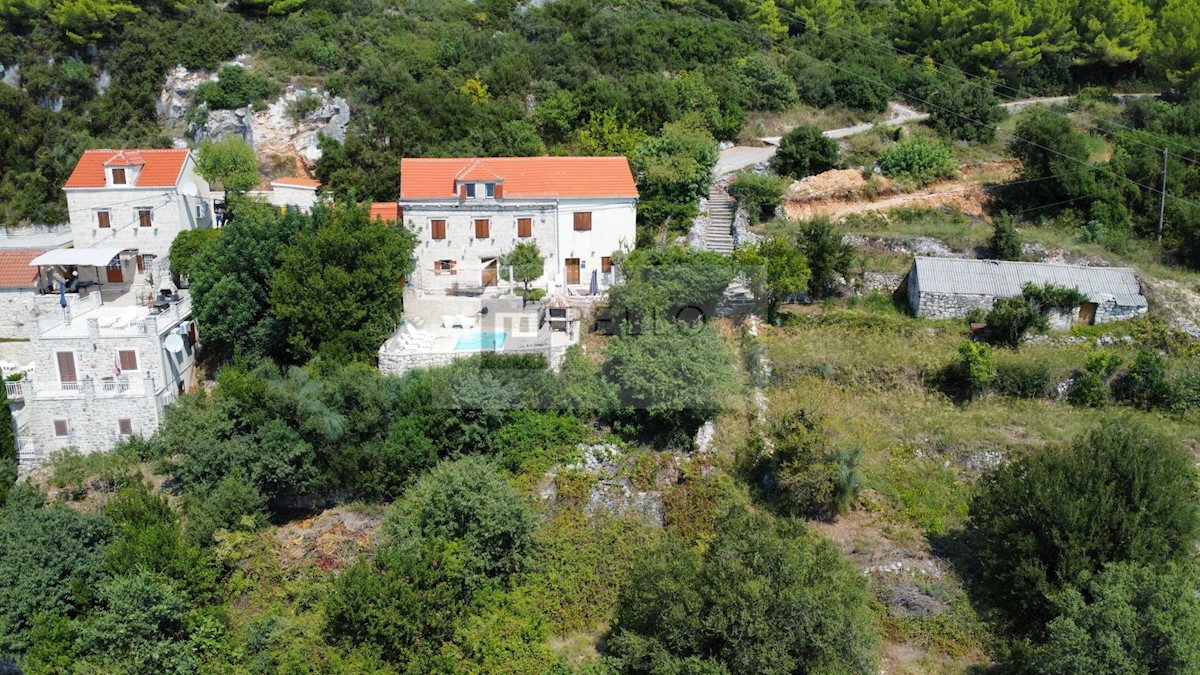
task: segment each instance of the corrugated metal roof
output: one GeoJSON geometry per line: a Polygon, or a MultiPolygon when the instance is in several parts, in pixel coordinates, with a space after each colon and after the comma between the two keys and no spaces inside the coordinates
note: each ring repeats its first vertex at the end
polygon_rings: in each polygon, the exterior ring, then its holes
{"type": "Polygon", "coordinates": [[[947,258],[917,257],[913,263],[920,292],[1008,297],[1021,295],[1023,285],[1031,282],[1039,285],[1047,283],[1076,288],[1093,302],[1101,302],[1113,299],[1121,306],[1146,306],[1147,302],[1133,271],[1129,268],[1089,267],[1072,265],[947,258]]]}

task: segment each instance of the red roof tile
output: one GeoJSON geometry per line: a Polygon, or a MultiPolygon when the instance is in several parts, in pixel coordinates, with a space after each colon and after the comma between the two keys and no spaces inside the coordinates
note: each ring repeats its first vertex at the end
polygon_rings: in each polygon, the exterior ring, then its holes
{"type": "Polygon", "coordinates": [[[189,152],[185,149],[156,149],[122,150],[86,150],[65,184],[64,188],[93,188],[106,186],[105,165],[122,166],[131,166],[141,163],[142,167],[138,175],[135,187],[172,187],[176,186],[189,152]],[[134,157],[138,161],[131,161],[134,157]]]}
{"type": "Polygon", "coordinates": [[[20,250],[6,250],[0,251],[0,287],[12,288],[17,287],[32,287],[37,276],[37,267],[30,267],[29,263],[38,256],[44,253],[49,249],[22,249],[20,250]]]}
{"type": "Polygon", "coordinates": [[[270,183],[273,185],[277,184],[295,187],[301,187],[315,189],[321,188],[322,182],[313,179],[302,177],[284,177],[271,180],[270,183]]]}
{"type": "Polygon", "coordinates": [[[520,158],[406,158],[401,160],[401,199],[451,198],[455,196],[455,180],[502,180],[504,198],[570,198],[637,197],[637,191],[627,159],[623,157],[524,157],[520,158]]]}
{"type": "Polygon", "coordinates": [[[377,202],[370,205],[370,214],[372,219],[380,219],[386,221],[395,221],[399,220],[399,208],[397,202],[377,202]]]}

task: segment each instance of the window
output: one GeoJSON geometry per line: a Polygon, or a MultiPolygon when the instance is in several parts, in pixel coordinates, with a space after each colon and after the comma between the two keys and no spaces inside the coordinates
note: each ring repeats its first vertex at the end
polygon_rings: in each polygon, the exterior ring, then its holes
{"type": "Polygon", "coordinates": [[[574,231],[590,231],[592,228],[592,216],[591,212],[576,212],[574,215],[574,231]]]}
{"type": "Polygon", "coordinates": [[[456,275],[456,261],[452,260],[439,260],[434,262],[434,269],[435,275],[447,274],[456,275]]]}
{"type": "Polygon", "coordinates": [[[517,236],[520,238],[527,238],[532,236],[532,218],[517,218],[517,236]]]}
{"type": "Polygon", "coordinates": [[[430,223],[431,235],[431,239],[436,240],[442,240],[446,239],[446,220],[431,220],[430,223]]]}
{"type": "Polygon", "coordinates": [[[119,434],[122,436],[128,436],[132,435],[132,420],[127,418],[125,419],[119,419],[118,422],[119,434]]]}
{"type": "Polygon", "coordinates": [[[471,183],[467,183],[464,187],[465,191],[466,198],[474,198],[476,193],[475,184],[471,183]]]}
{"type": "Polygon", "coordinates": [[[475,229],[475,239],[486,239],[490,238],[490,221],[487,219],[477,219],[474,221],[475,229]]]}
{"type": "Polygon", "coordinates": [[[138,370],[138,367],[136,351],[132,350],[122,350],[118,352],[119,365],[122,371],[134,371],[138,370]]]}
{"type": "Polygon", "coordinates": [[[495,187],[496,187],[494,183],[485,183],[485,193],[487,198],[495,198],[495,187]]]}
{"type": "Polygon", "coordinates": [[[137,210],[138,221],[140,227],[152,227],[152,210],[148,208],[141,208],[137,210]]]}
{"type": "Polygon", "coordinates": [[[612,271],[611,257],[601,257],[601,272],[606,274],[612,271]]]}
{"type": "Polygon", "coordinates": [[[126,170],[122,169],[115,168],[111,170],[112,172],[112,181],[114,185],[122,185],[126,184],[126,178],[125,171],[126,170]]]}
{"type": "Polygon", "coordinates": [[[111,215],[109,211],[98,211],[97,214],[98,228],[111,228],[111,215]]]}
{"type": "Polygon", "coordinates": [[[147,269],[152,267],[156,256],[152,254],[143,254],[138,256],[137,257],[137,267],[139,272],[143,272],[147,269]]]}
{"type": "Polygon", "coordinates": [[[53,423],[55,436],[60,438],[69,436],[69,430],[68,421],[64,419],[56,419],[53,423]]]}

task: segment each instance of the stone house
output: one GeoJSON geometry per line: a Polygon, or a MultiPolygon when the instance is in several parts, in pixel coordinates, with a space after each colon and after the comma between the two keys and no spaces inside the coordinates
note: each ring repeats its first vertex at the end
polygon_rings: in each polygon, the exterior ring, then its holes
{"type": "Polygon", "coordinates": [[[935,319],[963,318],[973,309],[990,310],[995,300],[1022,295],[1022,287],[1027,283],[1042,285],[1048,283],[1076,289],[1089,299],[1070,313],[1051,318],[1055,328],[1067,328],[1073,323],[1094,324],[1135,317],[1146,313],[1148,306],[1132,269],[1124,268],[1092,267],[1074,265],[928,257],[917,256],[906,278],[909,305],[916,316],[935,319]]]}
{"type": "Polygon", "coordinates": [[[142,305],[132,292],[114,296],[108,291],[94,291],[70,297],[67,306],[38,319],[30,345],[34,362],[26,379],[5,382],[18,438],[19,460],[23,463],[38,463],[51,452],[71,446],[84,453],[108,450],[122,438],[132,435],[151,436],[162,420],[164,408],[181,393],[195,386],[196,331],[191,319],[191,300],[183,290],[142,305]]]}
{"type": "MultiPolygon", "coordinates": [[[[116,150],[86,150],[64,185],[74,243],[77,248],[112,247],[128,252],[121,262],[131,262],[139,271],[156,258],[165,258],[174,239],[181,231],[213,225],[214,204],[208,183],[195,172],[195,158],[188,149],[150,149],[116,150]]],[[[106,281],[119,284],[127,281],[123,264],[115,264],[108,269],[106,281]]]]}
{"type": "Polygon", "coordinates": [[[594,278],[601,289],[613,282],[611,258],[615,252],[632,248],[635,242],[637,189],[625,157],[524,157],[520,158],[466,158],[402,159],[399,216],[406,225],[417,233],[416,268],[408,284],[420,294],[451,295],[460,290],[487,293],[491,287],[509,286],[507,272],[499,267],[498,258],[523,242],[535,242],[545,258],[543,274],[531,287],[569,294],[587,294],[594,278]]]}

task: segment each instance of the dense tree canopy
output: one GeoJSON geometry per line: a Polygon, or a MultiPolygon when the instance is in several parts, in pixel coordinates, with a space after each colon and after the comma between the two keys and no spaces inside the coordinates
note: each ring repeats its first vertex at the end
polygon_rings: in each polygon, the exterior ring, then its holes
{"type": "Polygon", "coordinates": [[[1111,420],[1066,448],[1052,448],[1014,462],[985,477],[981,489],[971,506],[970,527],[978,538],[976,544],[989,598],[1018,627],[1037,633],[1060,613],[1055,603],[1063,592],[1088,593],[1088,581],[1111,563],[1158,566],[1191,558],[1200,529],[1197,476],[1189,458],[1178,448],[1146,426],[1126,420],[1111,420]]]}
{"type": "Polygon", "coordinates": [[[764,515],[734,513],[718,525],[716,538],[701,552],[673,536],[643,558],[621,600],[610,647],[620,661],[622,672],[696,672],[741,674],[811,672],[873,673],[878,635],[871,618],[862,577],[842,559],[837,549],[805,532],[802,525],[764,515]]]}

